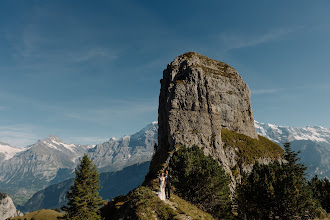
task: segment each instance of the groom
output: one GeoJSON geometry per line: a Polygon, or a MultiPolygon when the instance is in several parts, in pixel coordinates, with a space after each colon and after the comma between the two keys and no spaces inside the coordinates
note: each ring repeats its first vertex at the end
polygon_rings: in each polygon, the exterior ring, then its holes
{"type": "Polygon", "coordinates": [[[168,170],[166,170],[165,177],[165,190],[166,198],[169,199],[170,199],[171,184],[170,183],[170,176],[168,172],[168,170]]]}

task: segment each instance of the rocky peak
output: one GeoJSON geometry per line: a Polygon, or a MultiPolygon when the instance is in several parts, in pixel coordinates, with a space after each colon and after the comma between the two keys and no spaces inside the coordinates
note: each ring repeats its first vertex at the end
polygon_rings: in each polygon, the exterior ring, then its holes
{"type": "Polygon", "coordinates": [[[174,59],[163,72],[163,78],[161,81],[161,88],[159,100],[159,146],[169,145],[173,147],[177,144],[185,144],[190,146],[194,144],[198,145],[203,148],[209,153],[216,153],[217,149],[221,146],[221,129],[224,128],[249,136],[256,139],[258,138],[254,123],[252,109],[250,103],[250,91],[247,85],[242,79],[235,69],[225,63],[211,59],[194,52],[188,52],[174,59]]]}
{"type": "MultiPolygon", "coordinates": [[[[234,188],[235,178],[231,170],[238,166],[239,149],[234,146],[228,147],[227,142],[223,142],[221,133],[223,128],[246,136],[253,139],[258,139],[258,135],[256,131],[250,100],[250,91],[247,85],[234,68],[225,63],[211,59],[194,52],[189,52],[175,58],[167,67],[163,72],[163,79],[161,79],[161,86],[159,99],[158,120],[159,125],[158,136],[158,150],[172,152],[182,145],[189,147],[196,145],[200,147],[206,155],[210,155],[221,163],[227,173],[231,176],[234,188]]],[[[166,160],[165,165],[169,161],[170,155],[166,160]]],[[[256,159],[262,155],[256,155],[256,159]]],[[[244,169],[243,165],[238,168],[244,169]]]]}
{"type": "Polygon", "coordinates": [[[53,134],[49,134],[51,135],[43,140],[48,141],[52,141],[60,143],[63,141],[58,137],[53,134]]]}

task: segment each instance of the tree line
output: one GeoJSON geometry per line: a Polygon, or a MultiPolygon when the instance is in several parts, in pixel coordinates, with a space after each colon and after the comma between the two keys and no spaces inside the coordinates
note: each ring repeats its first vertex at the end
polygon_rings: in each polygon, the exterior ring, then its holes
{"type": "MultiPolygon", "coordinates": [[[[298,154],[292,150],[290,144],[286,143],[284,146],[284,161],[275,161],[269,164],[262,164],[256,163],[250,174],[244,174],[241,182],[237,187],[234,194],[230,193],[229,186],[230,180],[221,166],[210,156],[205,156],[203,152],[199,147],[195,146],[188,148],[183,146],[173,154],[169,164],[170,169],[171,181],[176,194],[205,211],[211,214],[217,219],[287,219],[324,217],[326,212],[330,212],[330,183],[328,179],[319,179],[316,175],[311,181],[307,181],[306,174],[306,168],[299,160],[298,154]]],[[[105,204],[99,195],[99,191],[101,187],[99,183],[99,176],[96,167],[85,154],[75,172],[76,176],[73,185],[67,193],[68,204],[61,209],[67,213],[61,219],[101,219],[99,208],[105,204]]]]}
{"type": "Polygon", "coordinates": [[[311,181],[307,181],[306,174],[306,168],[299,160],[298,154],[292,150],[289,143],[284,143],[284,161],[275,161],[269,164],[262,164],[256,163],[253,168],[251,173],[244,174],[241,182],[236,189],[233,196],[230,192],[228,186],[229,180],[221,166],[213,159],[204,155],[203,151],[196,147],[189,148],[183,147],[174,154],[170,162],[173,178],[173,185],[176,189],[178,195],[191,202],[202,209],[210,213],[217,219],[287,219],[325,217],[327,212],[330,212],[330,187],[329,180],[325,178],[321,181],[315,176],[311,181]]]}

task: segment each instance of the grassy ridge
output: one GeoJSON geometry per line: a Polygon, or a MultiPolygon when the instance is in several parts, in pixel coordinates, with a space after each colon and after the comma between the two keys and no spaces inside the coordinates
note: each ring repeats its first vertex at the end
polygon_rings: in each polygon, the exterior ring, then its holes
{"type": "Polygon", "coordinates": [[[232,169],[234,175],[237,174],[237,166],[240,166],[250,164],[254,164],[257,159],[262,158],[269,158],[273,160],[276,160],[280,158],[285,154],[282,148],[268,139],[262,136],[258,136],[259,139],[254,139],[248,136],[231,131],[223,128],[221,131],[221,135],[225,150],[228,149],[234,149],[236,153],[237,157],[236,158],[238,162],[238,165],[232,169]]]}
{"type": "Polygon", "coordinates": [[[173,194],[170,199],[165,202],[160,200],[156,193],[152,191],[149,187],[142,186],[132,191],[126,196],[121,196],[116,198],[111,202],[101,209],[102,217],[105,217],[105,219],[117,219],[121,218],[126,219],[139,219],[143,220],[156,219],[185,219],[185,217],[189,216],[193,219],[201,219],[209,220],[213,219],[211,215],[199,209],[195,206],[173,194]]]}
{"type": "Polygon", "coordinates": [[[31,220],[29,219],[34,218],[36,220],[57,220],[57,217],[63,216],[64,215],[56,211],[47,209],[42,209],[37,211],[31,212],[23,216],[19,217],[9,218],[12,219],[16,219],[14,220],[23,219],[31,220]]]}

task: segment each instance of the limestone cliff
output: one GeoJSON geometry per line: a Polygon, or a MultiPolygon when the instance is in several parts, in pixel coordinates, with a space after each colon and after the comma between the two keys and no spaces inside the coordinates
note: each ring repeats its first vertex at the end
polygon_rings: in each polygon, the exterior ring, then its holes
{"type": "Polygon", "coordinates": [[[19,216],[23,216],[23,214],[18,210],[16,208],[11,198],[11,197],[6,194],[2,193],[0,193],[0,220],[3,220],[12,217],[19,216]]]}
{"type": "MultiPolygon", "coordinates": [[[[221,130],[226,129],[246,136],[251,139],[258,141],[258,136],[254,124],[254,120],[250,100],[250,91],[247,85],[242,79],[235,69],[225,63],[208,58],[194,52],[189,52],[177,57],[164,69],[159,99],[158,122],[159,120],[158,143],[159,145],[158,150],[165,147],[168,151],[172,151],[181,145],[185,145],[189,147],[193,145],[198,145],[207,155],[211,155],[221,163],[227,173],[234,179],[232,172],[233,169],[239,169],[248,164],[240,164],[238,160],[244,150],[224,143],[222,139],[221,130]]],[[[260,156],[256,155],[255,160],[260,156]]]]}
{"type": "Polygon", "coordinates": [[[178,57],[168,65],[166,71],[164,69],[159,100],[159,145],[165,145],[168,143],[172,147],[176,144],[197,144],[208,149],[208,151],[214,151],[217,147],[221,145],[221,128],[226,128],[233,131],[244,134],[253,138],[258,138],[254,125],[254,121],[250,101],[250,90],[235,69],[224,63],[206,57],[193,52],[189,52],[178,57]]]}

